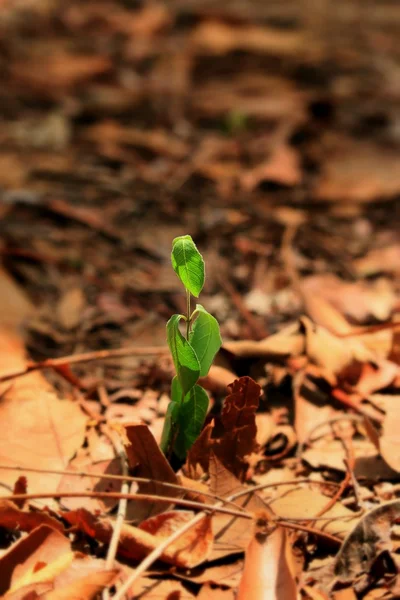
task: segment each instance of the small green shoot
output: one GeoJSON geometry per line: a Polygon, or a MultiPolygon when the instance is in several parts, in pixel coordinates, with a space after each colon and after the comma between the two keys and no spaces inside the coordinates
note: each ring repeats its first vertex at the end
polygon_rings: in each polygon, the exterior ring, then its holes
{"type": "Polygon", "coordinates": [[[176,372],[171,388],[171,399],[165,420],[161,443],[162,451],[169,456],[173,451],[180,459],[184,459],[187,453],[200,433],[206,416],[209,402],[207,393],[197,382],[199,378],[207,375],[215,356],[222,344],[218,321],[199,304],[191,313],[191,295],[198,297],[204,285],[205,277],[204,261],[190,235],[177,237],[173,241],[171,259],[173,268],[186,290],[186,315],[177,314],[172,316],[167,324],[167,341],[170,349],[176,372]],[[185,336],[180,332],[179,325],[182,320],[185,324],[185,336]]]}

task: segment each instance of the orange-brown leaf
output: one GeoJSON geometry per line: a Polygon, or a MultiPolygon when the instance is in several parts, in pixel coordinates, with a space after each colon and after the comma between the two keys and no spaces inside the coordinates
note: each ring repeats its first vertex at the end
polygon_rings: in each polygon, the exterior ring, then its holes
{"type": "Polygon", "coordinates": [[[220,418],[205,428],[191,449],[188,454],[187,465],[189,472],[195,476],[198,464],[207,473],[210,457],[210,452],[214,453],[227,469],[242,479],[247,471],[247,464],[245,457],[257,449],[256,435],[257,431],[255,413],[258,407],[261,387],[248,376],[235,380],[229,388],[231,393],[225,398],[220,418]]]}

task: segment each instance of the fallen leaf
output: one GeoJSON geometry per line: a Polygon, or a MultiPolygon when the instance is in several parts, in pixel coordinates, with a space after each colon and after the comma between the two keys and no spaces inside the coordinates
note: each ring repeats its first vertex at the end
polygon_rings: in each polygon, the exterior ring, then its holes
{"type": "Polygon", "coordinates": [[[188,570],[174,570],[173,572],[174,576],[189,582],[200,584],[207,583],[234,588],[238,586],[242,573],[244,561],[240,558],[231,563],[227,564],[224,562],[220,564],[206,562],[203,566],[188,570]]]}
{"type": "MultiPolygon", "coordinates": [[[[117,458],[110,460],[96,462],[92,462],[87,456],[81,457],[78,456],[68,464],[67,472],[63,475],[58,487],[58,491],[69,492],[89,491],[108,492],[119,492],[121,489],[121,481],[104,478],[99,478],[95,475],[121,475],[121,460],[117,458]],[[85,472],[93,475],[93,478],[89,475],[79,476],[73,475],[69,475],[68,472],[74,473],[85,472]]],[[[103,512],[107,512],[117,505],[119,499],[108,498],[104,499],[96,498],[91,498],[78,497],[74,498],[63,498],[63,505],[70,510],[81,508],[85,508],[92,512],[98,511],[103,512]]]]}
{"type": "MultiPolygon", "coordinates": [[[[299,487],[295,487],[291,490],[287,490],[286,486],[284,491],[278,489],[275,497],[267,497],[268,505],[275,515],[289,521],[291,518],[308,520],[313,518],[328,504],[330,497],[310,488],[299,487]]],[[[354,512],[343,506],[339,501],[324,514],[324,519],[320,521],[316,518],[313,522],[313,527],[342,538],[354,527],[354,523],[359,521],[359,517],[354,512]],[[326,517],[332,517],[332,521],[326,520],[326,517]]]]}
{"type": "Polygon", "coordinates": [[[400,396],[385,396],[384,404],[385,408],[385,417],[383,423],[382,435],[380,439],[380,453],[388,465],[395,471],[400,472],[400,439],[399,435],[400,425],[400,415],[399,411],[400,405],[400,396]]]}
{"type": "Polygon", "coordinates": [[[46,600],[91,600],[97,598],[99,593],[114,582],[118,574],[118,570],[115,569],[111,570],[105,570],[93,573],[70,583],[61,589],[56,589],[46,594],[46,600]]]}
{"type": "Polygon", "coordinates": [[[171,600],[190,600],[196,596],[181,584],[181,582],[171,579],[160,578],[141,577],[138,581],[134,583],[129,593],[134,595],[131,598],[143,600],[162,600],[166,599],[171,600]]]}
{"type": "Polygon", "coordinates": [[[334,569],[335,575],[335,581],[346,582],[352,583],[359,574],[368,573],[373,562],[379,553],[385,550],[391,550],[394,543],[391,538],[391,528],[394,523],[397,523],[400,516],[400,500],[395,500],[380,505],[374,508],[361,517],[358,522],[345,539],[335,559],[334,569]]]}
{"type": "Polygon", "coordinates": [[[377,199],[386,200],[390,199],[397,195],[400,189],[400,180],[398,168],[398,157],[396,152],[390,148],[381,147],[373,143],[368,143],[364,140],[360,142],[355,142],[349,139],[339,140],[336,148],[332,152],[330,157],[326,157],[324,163],[321,175],[314,192],[316,199],[330,202],[367,203],[377,199]]]}
{"type": "Polygon", "coordinates": [[[14,530],[30,531],[43,524],[46,524],[56,530],[63,531],[64,527],[59,521],[45,512],[39,511],[25,511],[18,508],[13,502],[0,498],[0,526],[9,529],[14,530]]]}
{"type": "MultiPolygon", "coordinates": [[[[175,484],[179,483],[178,479],[155,440],[147,425],[138,424],[140,425],[131,425],[126,427],[126,436],[129,444],[125,446],[128,460],[129,466],[135,476],[155,480],[150,483],[142,483],[138,484],[138,492],[145,494],[154,494],[173,498],[182,496],[181,491],[158,484],[157,481],[175,484]]],[[[141,521],[144,519],[157,514],[166,510],[166,503],[152,503],[136,501],[128,508],[127,518],[141,521]]]]}
{"type": "Polygon", "coordinates": [[[0,569],[2,575],[0,581],[0,593],[4,594],[9,588],[16,589],[21,586],[18,582],[34,572],[37,564],[44,565],[56,560],[60,557],[70,553],[70,541],[58,530],[46,524],[38,526],[26,536],[15,542],[7,552],[0,559],[0,569]]]}
{"type": "Polygon", "coordinates": [[[85,297],[81,288],[76,287],[69,289],[63,294],[58,303],[56,309],[57,313],[57,317],[61,325],[64,329],[69,330],[76,328],[81,321],[83,312],[86,302],[85,297]]]}
{"type": "MultiPolygon", "coordinates": [[[[2,428],[0,434],[0,442],[2,449],[1,464],[8,466],[17,466],[22,470],[18,472],[27,478],[30,493],[40,493],[56,490],[63,475],[26,472],[23,471],[23,467],[40,467],[44,469],[63,470],[67,467],[69,460],[83,444],[87,419],[76,402],[68,400],[60,400],[50,385],[39,372],[33,372],[14,380],[12,385],[4,394],[0,402],[0,420],[8,425],[2,428]]],[[[24,348],[18,336],[2,329],[0,333],[0,368],[2,373],[18,371],[25,367],[24,348]]],[[[0,469],[0,477],[3,484],[13,487],[17,475],[11,470],[0,469]]],[[[0,494],[5,495],[8,489],[2,487],[0,494]]]]}
{"type": "Polygon", "coordinates": [[[202,587],[197,597],[200,600],[235,600],[236,596],[235,591],[231,589],[226,589],[217,587],[213,587],[208,584],[202,585],[202,587]]]}
{"type": "Polygon", "coordinates": [[[31,315],[34,309],[33,305],[28,298],[23,290],[4,270],[0,269],[0,285],[2,290],[0,304],[0,325],[15,328],[21,326],[25,319],[31,315]]]}
{"type": "MultiPolygon", "coordinates": [[[[245,550],[252,536],[252,531],[247,519],[220,514],[215,514],[213,518],[214,545],[210,560],[216,560],[245,550]]],[[[220,497],[225,498],[245,490],[243,484],[231,473],[227,470],[214,454],[211,454],[209,471],[210,475],[210,492],[220,497]]],[[[265,510],[266,506],[264,501],[249,487],[248,493],[241,496],[235,500],[236,504],[251,512],[265,510]]]]}
{"type": "Polygon", "coordinates": [[[240,478],[244,477],[247,467],[246,457],[256,450],[257,446],[256,437],[257,431],[255,419],[255,413],[258,407],[261,387],[248,376],[235,380],[229,388],[230,394],[225,398],[222,408],[220,418],[216,424],[211,424],[204,429],[188,453],[187,464],[188,471],[195,474],[197,465],[200,465],[204,472],[208,472],[208,467],[211,451],[215,454],[225,467],[240,478]]]}
{"type": "Polygon", "coordinates": [[[240,179],[242,187],[247,191],[251,191],[264,181],[270,181],[288,186],[293,186],[299,184],[302,179],[302,174],[299,156],[294,149],[286,144],[281,144],[274,149],[272,155],[264,162],[244,172],[240,179]]]}
{"type": "Polygon", "coordinates": [[[295,323],[284,328],[279,332],[259,341],[249,340],[232,341],[224,342],[222,348],[234,355],[242,358],[251,357],[259,357],[272,359],[292,357],[303,354],[305,347],[305,340],[299,324],[295,323]]]}
{"type": "MultiPolygon", "coordinates": [[[[118,552],[121,556],[136,560],[140,560],[157,547],[160,541],[193,518],[193,513],[184,511],[170,511],[144,521],[138,528],[124,523],[121,530],[118,552]]],[[[211,528],[211,518],[206,516],[178,539],[167,547],[160,559],[168,563],[187,568],[191,568],[200,564],[207,559],[211,551],[213,539],[211,528]]],[[[64,518],[71,524],[88,535],[106,544],[110,541],[113,529],[113,522],[109,519],[99,519],[84,509],[63,513],[64,518]]]]}
{"type": "Polygon", "coordinates": [[[242,578],[238,589],[237,600],[297,600],[296,582],[289,566],[287,556],[290,550],[286,533],[284,529],[280,527],[272,526],[268,514],[257,513],[255,530],[245,554],[245,560],[242,578]]]}

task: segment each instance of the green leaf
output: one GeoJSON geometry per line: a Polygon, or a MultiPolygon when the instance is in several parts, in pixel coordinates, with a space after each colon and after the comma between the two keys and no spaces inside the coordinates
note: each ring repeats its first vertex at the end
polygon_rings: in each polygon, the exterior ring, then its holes
{"type": "Polygon", "coordinates": [[[184,337],[181,333],[178,326],[180,320],[184,318],[182,315],[173,315],[167,323],[167,340],[172,356],[178,378],[184,395],[194,386],[200,375],[200,364],[195,352],[190,343],[184,337]]]}
{"type": "Polygon", "coordinates": [[[185,287],[193,296],[198,297],[204,285],[205,275],[205,268],[203,259],[192,239],[190,235],[187,235],[178,237],[173,240],[171,259],[172,265],[174,270],[185,287]]]}
{"type": "Polygon", "coordinates": [[[171,402],[169,403],[165,417],[160,446],[164,454],[168,451],[172,435],[179,420],[179,410],[182,404],[182,389],[176,376],[172,379],[171,392],[171,402]]]}
{"type": "Polygon", "coordinates": [[[218,321],[200,305],[198,304],[195,311],[198,315],[194,322],[192,331],[189,337],[190,343],[194,350],[200,363],[200,376],[206,376],[209,370],[215,356],[222,344],[218,321]]]}
{"type": "Polygon", "coordinates": [[[185,395],[183,403],[180,407],[178,419],[179,423],[179,429],[174,449],[175,453],[179,458],[184,459],[188,450],[189,450],[200,433],[206,416],[209,402],[208,396],[206,392],[201,386],[196,385],[185,395]]]}

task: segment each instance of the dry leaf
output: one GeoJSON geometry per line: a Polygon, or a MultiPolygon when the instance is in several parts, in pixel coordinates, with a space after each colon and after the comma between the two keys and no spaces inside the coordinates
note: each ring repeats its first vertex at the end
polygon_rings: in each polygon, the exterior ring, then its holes
{"type": "Polygon", "coordinates": [[[142,577],[136,582],[135,582],[129,593],[135,595],[129,597],[142,600],[162,600],[166,599],[171,600],[190,600],[196,596],[185,588],[181,582],[163,577],[162,579],[146,577],[142,577]]]}
{"type": "Polygon", "coordinates": [[[385,396],[384,402],[385,412],[382,435],[380,439],[380,453],[388,465],[395,471],[400,472],[400,438],[399,434],[400,430],[400,396],[385,396]]]}
{"type": "Polygon", "coordinates": [[[330,158],[325,159],[321,176],[314,193],[319,200],[361,203],[374,201],[378,198],[385,200],[392,198],[400,191],[400,179],[398,167],[398,156],[396,151],[390,148],[380,147],[365,140],[361,142],[353,142],[349,138],[339,142],[337,147],[330,158]]]}
{"type": "MultiPolygon", "coordinates": [[[[67,473],[63,475],[58,487],[58,491],[69,492],[89,491],[108,492],[119,492],[121,489],[121,481],[104,478],[99,479],[96,475],[121,475],[121,461],[118,457],[111,460],[92,462],[89,457],[85,455],[84,457],[78,456],[69,463],[67,473]],[[69,475],[68,472],[74,473],[85,472],[93,474],[93,477],[89,476],[83,476],[69,475]]],[[[109,498],[104,499],[98,498],[91,498],[78,497],[74,498],[63,498],[63,506],[71,510],[81,508],[85,508],[92,512],[98,511],[103,512],[107,512],[117,505],[119,499],[109,498]]]]}
{"type": "MultiPolygon", "coordinates": [[[[308,520],[314,517],[328,504],[330,497],[309,488],[296,487],[291,490],[287,490],[286,485],[284,490],[279,490],[273,498],[268,498],[268,504],[274,514],[286,520],[295,519],[301,519],[308,520]]],[[[359,521],[359,516],[355,516],[353,512],[345,507],[338,501],[334,506],[324,513],[324,520],[319,521],[316,519],[312,526],[342,538],[354,527],[354,523],[359,521]],[[325,520],[326,517],[332,517],[333,521],[325,520]]]]}
{"type": "MultiPolygon", "coordinates": [[[[141,523],[140,527],[134,527],[124,523],[122,527],[118,549],[119,555],[136,560],[140,560],[157,547],[160,541],[193,518],[193,513],[184,511],[169,511],[141,523]]],[[[200,564],[207,559],[211,551],[213,539],[211,528],[211,518],[206,516],[166,549],[160,558],[168,563],[183,567],[191,568],[200,564]]],[[[63,513],[64,518],[72,525],[83,531],[88,535],[106,544],[110,541],[114,525],[110,519],[99,519],[84,509],[63,513]]]]}
{"type": "Polygon", "coordinates": [[[51,527],[60,531],[64,530],[63,525],[53,517],[45,512],[39,511],[25,511],[18,508],[13,502],[0,498],[0,526],[8,529],[15,530],[30,531],[43,524],[49,525],[51,527]]]}
{"type": "Polygon", "coordinates": [[[27,317],[32,314],[34,308],[32,304],[21,287],[20,288],[9,275],[5,271],[1,269],[0,274],[1,297],[0,304],[0,326],[19,327],[27,317]]]}
{"type": "Polygon", "coordinates": [[[213,452],[225,466],[229,470],[240,478],[243,478],[247,470],[247,463],[245,458],[257,449],[256,437],[257,431],[255,419],[255,413],[258,407],[261,390],[260,386],[249,377],[243,377],[236,380],[229,386],[230,394],[225,398],[219,420],[207,426],[202,432],[188,453],[187,466],[189,473],[196,474],[196,468],[199,464],[205,473],[207,471],[211,452],[213,452]]]}
{"type": "Polygon", "coordinates": [[[238,589],[237,600],[296,600],[297,596],[295,580],[288,565],[287,555],[290,548],[285,530],[279,527],[272,527],[268,514],[258,513],[256,517],[256,524],[254,534],[246,551],[244,567],[242,578],[238,589]]]}
{"type": "Polygon", "coordinates": [[[385,550],[390,550],[395,548],[391,539],[391,528],[394,523],[397,523],[400,516],[400,500],[395,500],[383,504],[371,510],[361,518],[346,538],[343,543],[340,550],[335,559],[335,569],[336,580],[343,583],[348,582],[352,583],[359,574],[364,573],[368,573],[373,562],[379,553],[385,550]]]}
{"type": "Polygon", "coordinates": [[[69,289],[63,294],[56,307],[57,317],[62,327],[67,330],[71,330],[78,326],[82,318],[82,315],[86,302],[84,294],[81,288],[76,287],[69,289]]]}
{"type": "MultiPolygon", "coordinates": [[[[133,474],[138,477],[153,479],[153,483],[142,483],[138,484],[138,493],[159,495],[173,498],[182,496],[181,491],[155,483],[158,481],[175,484],[179,483],[178,479],[156,442],[154,437],[146,425],[134,425],[126,426],[126,434],[129,444],[125,446],[128,460],[129,466],[133,474]]],[[[157,514],[166,510],[165,503],[154,502],[154,503],[135,501],[128,509],[127,516],[128,520],[134,519],[141,522],[143,519],[157,514]]]]}
{"type": "Polygon", "coordinates": [[[106,587],[110,586],[116,579],[118,574],[118,570],[114,569],[112,570],[104,570],[93,573],[77,580],[64,587],[55,589],[53,591],[46,593],[46,600],[91,600],[97,598],[99,593],[106,587]]]}
{"type": "Polygon", "coordinates": [[[244,561],[241,558],[234,561],[233,563],[225,564],[225,560],[222,564],[206,562],[203,566],[188,570],[174,570],[173,572],[174,576],[189,582],[200,584],[207,583],[234,588],[238,586],[242,573],[244,561]]]}
{"type": "Polygon", "coordinates": [[[70,552],[70,543],[68,539],[57,530],[47,524],[36,527],[30,534],[14,543],[11,547],[0,559],[0,569],[1,573],[0,586],[0,594],[5,593],[9,588],[16,589],[20,586],[19,581],[34,572],[35,568],[38,563],[45,565],[70,552]]]}
{"type": "MultiPolygon", "coordinates": [[[[19,466],[27,479],[30,493],[42,493],[48,491],[55,491],[62,475],[24,472],[23,467],[39,467],[46,469],[62,470],[66,468],[70,459],[83,444],[87,419],[77,404],[69,400],[59,400],[49,384],[39,372],[34,372],[14,380],[12,385],[2,398],[0,404],[0,420],[8,425],[0,430],[0,442],[2,449],[1,463],[8,466],[19,466]]],[[[25,365],[24,350],[20,339],[14,334],[0,330],[0,370],[7,373],[23,369],[25,365]]],[[[12,487],[17,476],[14,471],[0,469],[1,482],[12,487]]],[[[7,493],[6,489],[2,487],[1,494],[7,493]]]]}
{"type": "MultiPolygon", "coordinates": [[[[251,539],[252,531],[247,519],[220,514],[215,514],[213,518],[214,546],[210,560],[214,560],[234,554],[243,551],[251,539]]],[[[243,486],[237,478],[227,470],[214,454],[211,454],[209,471],[210,473],[210,491],[214,494],[220,497],[225,498],[245,490],[243,486]]],[[[252,491],[250,486],[248,493],[236,499],[235,502],[238,506],[242,506],[247,511],[254,512],[258,510],[265,509],[265,504],[258,494],[252,491]]]]}

